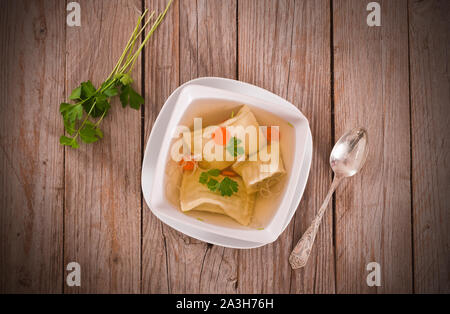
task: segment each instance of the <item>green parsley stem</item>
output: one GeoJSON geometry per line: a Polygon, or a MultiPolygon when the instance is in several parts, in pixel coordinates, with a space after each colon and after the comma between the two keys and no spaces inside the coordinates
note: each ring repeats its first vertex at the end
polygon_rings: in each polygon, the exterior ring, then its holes
{"type": "Polygon", "coordinates": [[[139,47],[137,51],[134,53],[120,70],[122,73],[126,71],[127,67],[130,66],[129,70],[126,72],[130,73],[137,59],[137,58],[145,45],[148,41],[151,36],[156,29],[158,23],[161,16],[162,15],[160,15],[150,30],[149,34],[147,34],[147,35],[142,43],[139,47]],[[155,26],[156,24],[156,28],[155,26]],[[130,65],[131,63],[131,67],[130,65]]]}
{"type": "Polygon", "coordinates": [[[106,114],[107,110],[105,110],[102,115],[99,119],[95,124],[95,127],[99,127],[98,126],[101,122],[106,114]]]}
{"type": "Polygon", "coordinates": [[[135,36],[132,44],[130,49],[128,49],[128,54],[125,62],[128,62],[131,58],[133,54],[132,53],[134,49],[135,44],[137,40],[143,32],[150,22],[153,17],[155,13],[153,10],[149,17],[140,30],[135,36]]]}
{"type": "Polygon", "coordinates": [[[81,130],[84,126],[89,118],[90,115],[92,111],[95,106],[96,102],[96,100],[95,99],[86,117],[83,121],[81,125],[78,129],[75,135],[72,139],[74,142],[78,136],[81,130]]]}
{"type": "Polygon", "coordinates": [[[132,43],[133,42],[136,40],[136,33],[139,28],[139,24],[140,25],[143,18],[146,14],[147,14],[148,10],[147,8],[142,15],[139,18],[135,28],[131,36],[128,41],[126,46],[122,54],[114,68],[110,75],[108,76],[107,80],[109,80],[117,71],[117,70],[120,66],[132,43]]]}
{"type": "Polygon", "coordinates": [[[143,48],[145,46],[149,39],[160,24],[165,16],[173,1],[174,0],[170,0],[165,9],[163,13],[160,14],[155,22],[152,26],[149,32],[146,36],[144,40],[139,47],[130,60],[127,62],[125,64],[120,70],[120,73],[123,73],[128,67],[131,63],[131,66],[128,72],[130,72],[132,69],[136,60],[143,48]]]}

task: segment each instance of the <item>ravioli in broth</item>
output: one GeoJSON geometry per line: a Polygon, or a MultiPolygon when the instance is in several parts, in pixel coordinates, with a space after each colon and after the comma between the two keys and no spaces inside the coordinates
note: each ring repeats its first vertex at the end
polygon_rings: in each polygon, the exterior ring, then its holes
{"type": "Polygon", "coordinates": [[[294,147],[295,141],[294,129],[287,122],[275,115],[259,108],[228,101],[208,100],[199,100],[192,104],[181,120],[179,136],[173,140],[165,173],[166,197],[173,205],[185,214],[210,224],[243,229],[263,229],[271,221],[280,202],[285,189],[285,183],[288,179],[292,168],[293,152],[290,148],[294,147]]]}

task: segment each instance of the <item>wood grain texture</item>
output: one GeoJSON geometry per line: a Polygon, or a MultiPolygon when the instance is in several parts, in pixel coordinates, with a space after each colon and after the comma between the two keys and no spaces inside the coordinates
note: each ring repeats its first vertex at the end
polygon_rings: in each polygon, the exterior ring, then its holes
{"type": "Polygon", "coordinates": [[[237,31],[236,18],[237,0],[197,0],[198,54],[198,76],[216,76],[236,79],[237,47],[237,31]]]}
{"type": "MultiPolygon", "coordinates": [[[[145,71],[144,75],[145,85],[145,97],[146,101],[144,111],[144,146],[146,144],[155,120],[166,99],[179,84],[179,3],[175,2],[168,12],[164,20],[145,49],[145,71]]],[[[177,289],[182,284],[176,280],[171,281],[170,274],[177,274],[178,263],[169,264],[169,251],[173,251],[170,240],[175,231],[167,231],[160,220],[153,215],[147,205],[143,201],[143,215],[142,262],[142,277],[141,292],[146,293],[170,293],[173,288],[177,289]]],[[[146,8],[160,12],[166,7],[167,0],[148,0],[144,2],[146,8]]]]}
{"type": "MultiPolygon", "coordinates": [[[[301,109],[316,127],[313,131],[313,139],[319,138],[320,147],[325,146],[325,151],[329,151],[331,134],[330,127],[330,97],[329,10],[327,1],[239,1],[239,79],[265,88],[289,100],[301,109]]],[[[275,293],[327,291],[334,291],[334,286],[331,212],[327,214],[318,238],[321,243],[312,253],[311,262],[305,269],[292,273],[288,260],[294,239],[298,240],[313,217],[326,193],[331,178],[329,170],[319,158],[319,154],[314,154],[312,171],[308,185],[321,188],[314,196],[308,187],[295,218],[276,242],[258,249],[240,252],[239,287],[242,293],[275,293]],[[319,257],[321,266],[316,266],[316,253],[319,257]]]]}
{"type": "MultiPolygon", "coordinates": [[[[179,16],[176,6],[169,20],[163,21],[169,25],[167,32],[159,30],[155,40],[155,46],[163,42],[170,42],[169,50],[173,53],[165,54],[157,48],[149,48],[157,54],[151,60],[156,63],[150,65],[151,72],[160,72],[150,78],[150,86],[156,86],[151,96],[153,102],[152,113],[158,113],[168,95],[180,84],[199,76],[218,76],[235,78],[236,69],[236,1],[179,1],[179,16]],[[164,74],[173,78],[168,82],[160,77],[161,73],[157,67],[161,64],[167,64],[168,72],[164,74]],[[179,30],[175,28],[179,20],[179,30]],[[178,43],[181,48],[178,54],[178,43]]],[[[214,246],[191,238],[180,233],[165,225],[161,226],[161,222],[155,222],[156,218],[149,211],[144,213],[143,288],[144,292],[199,293],[234,292],[237,279],[237,251],[214,246]],[[161,285],[161,280],[153,282],[150,276],[165,263],[167,273],[161,276],[166,280],[166,284],[161,285]],[[158,231],[151,233],[147,225],[158,226],[158,231]],[[145,248],[147,241],[149,248],[145,248]]],[[[146,116],[146,134],[148,134],[152,123],[157,116],[146,116]]],[[[150,7],[162,6],[165,2],[157,3],[149,2],[150,7]]]]}
{"type": "MultiPolygon", "coordinates": [[[[239,75],[239,80],[251,83],[266,89],[285,98],[288,90],[290,50],[292,37],[294,14],[294,1],[239,1],[238,37],[239,75]]],[[[291,224],[275,242],[260,248],[249,250],[243,250],[239,252],[239,281],[238,285],[240,293],[288,293],[291,270],[288,260],[292,243],[292,226],[291,224]]]]}
{"type": "Polygon", "coordinates": [[[1,46],[0,81],[4,89],[3,95],[0,99],[0,284],[0,293],[61,293],[62,282],[63,196],[63,150],[59,145],[58,140],[62,127],[58,111],[59,102],[64,99],[64,86],[58,82],[64,82],[64,50],[65,34],[60,30],[64,28],[64,3],[59,1],[2,1],[0,8],[0,32],[1,46]]]}
{"type": "Polygon", "coordinates": [[[0,5],[0,84],[6,88],[0,103],[0,293],[354,293],[450,293],[450,212],[448,191],[450,187],[450,145],[446,129],[450,123],[449,38],[450,4],[445,0],[380,0],[382,27],[367,27],[367,0],[176,0],[144,51],[144,63],[139,62],[133,72],[134,86],[144,92],[146,102],[140,112],[122,108],[116,99],[102,125],[106,137],[94,145],[83,145],[76,151],[57,144],[63,128],[58,106],[79,83],[91,79],[96,86],[106,78],[120,55],[143,7],[161,13],[169,0],[80,0],[82,27],[66,27],[66,1],[48,0],[3,0],[0,5]],[[168,96],[183,82],[202,76],[215,76],[239,79],[265,88],[287,99],[299,108],[309,120],[313,138],[313,159],[306,189],[294,219],[276,242],[258,249],[235,250],[204,243],[175,231],[158,220],[144,203],[140,189],[140,177],[142,154],[155,120],[168,96]],[[367,163],[360,174],[343,182],[335,195],[335,214],[330,203],[320,228],[306,268],[291,271],[288,261],[290,251],[309,225],[324,199],[332,178],[328,159],[333,143],[346,131],[358,125],[368,128],[370,152],[367,163]],[[81,264],[81,288],[65,286],[66,265],[73,260],[81,264]],[[366,264],[377,261],[381,266],[381,287],[368,287],[366,264]]]}
{"type": "MultiPolygon", "coordinates": [[[[231,78],[236,78],[236,44],[236,0],[219,1],[199,0],[197,1],[181,1],[180,16],[180,84],[197,77],[210,76],[215,76],[231,78]]],[[[191,238],[186,242],[186,236],[179,234],[180,238],[185,242],[182,262],[185,266],[184,273],[188,280],[186,286],[186,292],[203,293],[235,293],[237,286],[237,259],[238,251],[208,244],[191,238]]]]}
{"type": "MultiPolygon", "coordinates": [[[[239,80],[257,85],[283,97],[287,96],[289,73],[289,64],[291,49],[292,32],[294,16],[294,1],[272,1],[239,1],[239,18],[238,22],[239,40],[238,46],[239,66],[239,80]]],[[[275,242],[260,248],[249,250],[243,250],[239,252],[239,291],[243,293],[289,293],[289,284],[291,273],[291,269],[288,261],[292,240],[292,226],[291,224],[275,242]]]]}
{"type": "MultiPolygon", "coordinates": [[[[198,57],[196,61],[198,71],[197,75],[191,75],[190,79],[206,76],[215,76],[236,79],[237,59],[237,30],[236,17],[237,1],[233,0],[222,1],[218,0],[197,0],[197,35],[198,57]]],[[[238,251],[208,244],[199,252],[194,250],[186,256],[194,256],[198,254],[202,257],[201,262],[194,266],[200,270],[197,277],[193,277],[195,283],[198,282],[198,289],[194,288],[192,291],[203,293],[236,293],[238,280],[238,251]]],[[[183,36],[183,31],[180,31],[180,42],[194,42],[194,38],[183,36]]],[[[180,22],[188,15],[196,15],[193,11],[186,11],[180,14],[180,22]]],[[[181,73],[189,73],[184,66],[184,62],[180,62],[181,73]]],[[[180,61],[185,60],[185,50],[180,50],[180,61]]],[[[180,84],[185,82],[181,79],[180,84]]]]}
{"type": "MultiPolygon", "coordinates": [[[[293,226],[293,247],[307,229],[320,207],[331,184],[331,171],[329,165],[328,158],[332,145],[331,112],[331,74],[330,65],[331,61],[330,50],[330,8],[329,1],[307,1],[295,1],[294,28],[292,40],[289,81],[289,87],[287,99],[299,108],[309,120],[313,141],[313,152],[311,168],[306,188],[303,197],[292,222],[293,226]]],[[[315,241],[308,264],[303,268],[292,272],[290,288],[290,293],[335,293],[335,275],[333,233],[333,216],[331,203],[324,216],[315,241]]]]}
{"type": "Polygon", "coordinates": [[[450,174],[449,170],[450,160],[450,142],[448,136],[448,127],[450,123],[450,86],[449,75],[450,59],[449,55],[450,47],[450,3],[446,1],[409,1],[410,65],[411,87],[412,167],[413,222],[414,264],[414,284],[416,293],[450,293],[450,231],[448,222],[450,221],[450,174]]]}
{"type": "Polygon", "coordinates": [[[366,20],[368,13],[365,2],[337,0],[333,2],[334,62],[335,132],[336,140],[346,131],[358,126],[363,126],[368,130],[369,140],[369,154],[366,164],[360,173],[344,182],[336,192],[336,259],[337,293],[412,293],[411,203],[410,198],[410,146],[408,76],[408,42],[407,5],[406,1],[379,1],[381,8],[381,27],[368,27],[366,20]],[[368,273],[365,266],[371,262],[378,262],[381,267],[381,287],[368,287],[366,280],[368,273]]]}
{"type": "MultiPolygon", "coordinates": [[[[129,108],[123,109],[116,98],[112,103],[112,109],[102,123],[104,138],[94,145],[81,144],[79,150],[65,149],[65,224],[64,261],[66,266],[69,262],[76,261],[81,265],[81,287],[65,287],[65,293],[81,292],[98,293],[128,293],[140,291],[140,260],[141,218],[140,191],[141,123],[140,112],[129,108]]],[[[70,91],[83,81],[90,79],[97,86],[108,76],[121,54],[133,30],[141,11],[141,1],[87,1],[79,1],[82,11],[81,27],[67,27],[66,59],[67,83],[66,90],[70,91]]],[[[139,63],[132,74],[135,86],[139,89],[141,79],[139,63]]]]}

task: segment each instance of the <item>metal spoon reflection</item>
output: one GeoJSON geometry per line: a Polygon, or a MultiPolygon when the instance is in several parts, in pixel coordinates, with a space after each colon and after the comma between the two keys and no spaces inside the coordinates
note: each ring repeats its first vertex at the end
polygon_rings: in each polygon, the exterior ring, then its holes
{"type": "Polygon", "coordinates": [[[309,257],[319,227],[328,204],[335,190],[343,178],[355,175],[362,167],[366,160],[368,152],[368,138],[367,131],[363,128],[355,128],[342,136],[334,146],[330,156],[330,165],[335,174],[333,181],[325,199],[311,225],[303,235],[294,248],[289,258],[292,269],[300,268],[305,266],[309,257]]]}

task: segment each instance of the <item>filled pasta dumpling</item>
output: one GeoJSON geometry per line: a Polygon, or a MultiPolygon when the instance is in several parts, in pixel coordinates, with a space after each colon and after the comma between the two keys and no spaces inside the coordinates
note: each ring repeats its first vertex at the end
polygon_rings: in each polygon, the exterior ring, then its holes
{"type": "Polygon", "coordinates": [[[194,150],[197,146],[201,151],[202,157],[198,165],[204,169],[216,168],[222,170],[232,165],[241,155],[235,153],[229,148],[233,146],[235,141],[241,143],[246,156],[257,153],[265,138],[263,134],[260,130],[258,121],[248,106],[244,105],[240,109],[235,116],[226,120],[215,127],[207,127],[200,130],[190,131],[189,140],[187,144],[190,152],[194,155],[194,150]],[[218,161],[215,157],[216,149],[222,149],[222,154],[219,153],[220,158],[218,161]]]}
{"type": "MultiPolygon", "coordinates": [[[[237,182],[237,191],[230,196],[223,196],[217,191],[213,191],[206,185],[200,183],[200,177],[203,171],[202,169],[197,169],[192,173],[184,173],[183,176],[180,191],[180,205],[183,212],[194,210],[205,211],[227,215],[243,225],[248,225],[252,218],[255,199],[255,194],[248,194],[242,179],[234,176],[233,181],[237,182]]],[[[219,182],[226,178],[221,175],[214,178],[219,182]]]]}
{"type": "MultiPolygon", "coordinates": [[[[286,173],[281,155],[281,151],[279,154],[278,162],[274,164],[273,160],[263,161],[258,157],[257,157],[256,161],[245,160],[243,161],[238,161],[231,167],[235,172],[241,176],[246,188],[247,193],[254,193],[258,191],[263,187],[270,188],[272,184],[278,181],[274,180],[270,180],[278,178],[282,176],[286,173]]],[[[278,145],[274,146],[268,144],[267,150],[276,149],[273,147],[278,147],[278,145]]]]}
{"type": "MultiPolygon", "coordinates": [[[[261,108],[253,113],[249,106],[243,104],[235,115],[233,110],[230,115],[226,114],[229,118],[223,121],[223,116],[218,120],[223,122],[216,125],[206,125],[198,124],[194,118],[195,129],[183,127],[183,138],[177,141],[173,151],[179,153],[179,148],[184,148],[181,157],[173,158],[169,163],[178,170],[169,172],[176,179],[168,180],[168,195],[182,212],[199,211],[227,216],[244,226],[260,228],[265,225],[262,221],[268,217],[270,212],[267,208],[274,207],[285,183],[282,177],[287,173],[281,154],[280,137],[280,119],[269,119],[263,114],[261,108]],[[274,121],[275,125],[261,126],[256,117],[260,118],[262,122],[274,121]]],[[[201,215],[216,220],[215,216],[201,215]]]]}

